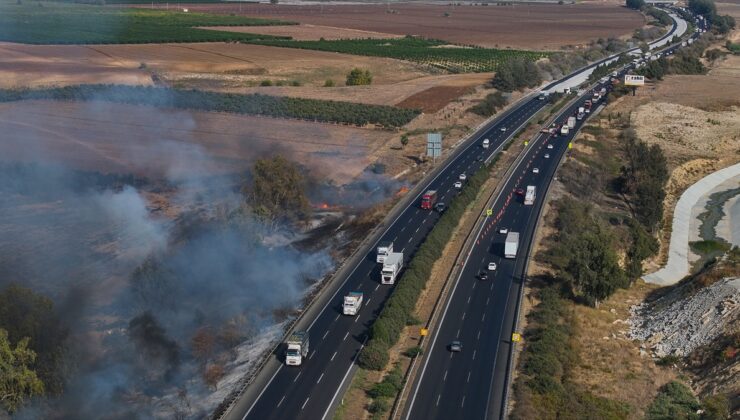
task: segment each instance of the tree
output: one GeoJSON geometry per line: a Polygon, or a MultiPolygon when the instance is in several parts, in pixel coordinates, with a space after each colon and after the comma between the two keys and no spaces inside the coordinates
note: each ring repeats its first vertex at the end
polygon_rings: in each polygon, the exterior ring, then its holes
{"type": "Polygon", "coordinates": [[[209,327],[200,327],[191,339],[191,344],[194,357],[203,364],[207,363],[213,354],[216,341],[216,336],[209,327]]]}
{"type": "Polygon", "coordinates": [[[205,383],[210,386],[214,390],[216,390],[218,385],[219,380],[223,377],[225,372],[224,367],[220,364],[210,364],[205,370],[203,374],[203,378],[205,383]]]}
{"type": "Polygon", "coordinates": [[[5,410],[11,413],[17,410],[27,399],[44,393],[44,385],[31,368],[35,361],[36,355],[34,351],[28,348],[29,341],[28,337],[19,340],[13,349],[6,330],[0,328],[0,403],[5,410]]]}
{"type": "Polygon", "coordinates": [[[357,68],[353,68],[347,76],[346,81],[346,86],[366,85],[370,85],[372,82],[372,76],[369,70],[364,70],[357,68]]]}
{"type": "Polygon", "coordinates": [[[641,9],[645,5],[645,1],[643,0],[626,0],[626,6],[629,8],[637,10],[641,9]]]}
{"type": "Polygon", "coordinates": [[[245,191],[248,195],[256,213],[270,222],[275,222],[281,219],[291,221],[306,220],[310,214],[309,202],[305,192],[305,177],[297,164],[278,155],[270,158],[258,159],[253,166],[251,190],[245,191]]]}
{"type": "Polygon", "coordinates": [[[45,385],[45,391],[57,393],[62,392],[63,382],[60,366],[68,335],[68,330],[60,321],[58,315],[53,307],[53,302],[46,297],[35,293],[30,289],[12,283],[0,292],[0,328],[5,329],[10,344],[16,346],[25,338],[29,338],[29,348],[35,353],[33,368],[45,385]]]}
{"type": "Polygon", "coordinates": [[[409,138],[407,134],[403,134],[400,139],[401,144],[404,148],[408,145],[409,141],[409,138]]]}

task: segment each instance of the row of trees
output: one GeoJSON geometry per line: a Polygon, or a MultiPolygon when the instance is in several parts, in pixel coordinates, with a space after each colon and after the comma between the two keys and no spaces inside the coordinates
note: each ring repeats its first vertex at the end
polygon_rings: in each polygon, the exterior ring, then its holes
{"type": "Polygon", "coordinates": [[[382,311],[371,327],[369,340],[359,357],[358,362],[362,368],[374,370],[383,370],[389,361],[389,349],[397,342],[404,327],[418,322],[414,315],[415,307],[420,294],[431,274],[432,268],[436,260],[441,256],[444,249],[465,210],[474,200],[489,175],[492,164],[473,175],[460,193],[445,212],[421,245],[395,287],[382,311]]]}
{"type": "Polygon", "coordinates": [[[491,81],[491,86],[503,92],[510,92],[524,88],[531,88],[539,85],[542,81],[542,76],[538,67],[533,61],[520,58],[515,58],[501,64],[498,69],[494,77],[491,81]]]}
{"type": "Polygon", "coordinates": [[[480,102],[468,110],[471,112],[484,117],[489,117],[494,115],[499,109],[504,107],[507,102],[507,98],[503,96],[502,92],[496,92],[489,94],[480,102]]]}
{"type": "Polygon", "coordinates": [[[324,100],[273,96],[257,94],[238,94],[141,86],[107,85],[92,84],[38,89],[0,89],[0,102],[40,99],[75,101],[101,101],[171,108],[224,112],[285,118],[294,118],[313,121],[349,124],[360,126],[373,124],[388,128],[394,128],[402,126],[409,122],[419,114],[419,110],[407,109],[388,106],[324,100]]]}

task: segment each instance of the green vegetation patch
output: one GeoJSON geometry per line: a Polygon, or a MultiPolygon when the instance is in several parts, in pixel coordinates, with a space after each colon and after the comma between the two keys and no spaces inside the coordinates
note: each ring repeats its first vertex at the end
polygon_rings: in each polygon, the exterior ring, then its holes
{"type": "Polygon", "coordinates": [[[290,118],[321,122],[330,122],[362,126],[372,124],[388,128],[395,128],[406,124],[418,115],[421,111],[387,106],[335,101],[273,96],[257,94],[238,94],[141,86],[103,85],[82,85],[31,90],[27,89],[0,90],[0,102],[9,102],[25,100],[100,101],[169,108],[224,112],[252,115],[259,115],[282,118],[290,118]]]}
{"type": "Polygon", "coordinates": [[[334,52],[356,55],[383,57],[405,60],[435,67],[454,73],[485,72],[496,71],[501,64],[516,57],[521,57],[531,61],[547,56],[548,53],[516,50],[505,50],[455,45],[451,45],[446,41],[417,38],[408,36],[400,39],[366,39],[302,41],[288,40],[258,40],[249,42],[264,45],[334,52]]]}
{"type": "Polygon", "coordinates": [[[286,25],[297,24],[292,22],[236,16],[214,15],[201,13],[123,8],[113,8],[87,5],[41,2],[32,2],[17,4],[16,1],[0,0],[0,41],[16,42],[34,44],[108,44],[131,43],[196,42],[242,41],[260,39],[278,39],[285,38],[265,35],[196,29],[201,26],[249,26],[286,25]]]}

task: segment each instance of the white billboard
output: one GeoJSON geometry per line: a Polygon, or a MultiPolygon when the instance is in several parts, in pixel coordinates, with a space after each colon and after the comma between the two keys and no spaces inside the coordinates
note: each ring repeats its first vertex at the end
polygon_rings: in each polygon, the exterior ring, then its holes
{"type": "Polygon", "coordinates": [[[624,80],[624,85],[627,86],[643,86],[644,84],[644,76],[636,75],[625,75],[624,80]]]}

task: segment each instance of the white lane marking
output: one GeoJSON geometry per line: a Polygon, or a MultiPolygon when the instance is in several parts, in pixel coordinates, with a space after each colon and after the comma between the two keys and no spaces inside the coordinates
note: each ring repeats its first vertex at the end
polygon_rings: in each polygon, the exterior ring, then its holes
{"type": "Polygon", "coordinates": [[[315,353],[316,351],[317,350],[313,350],[309,356],[309,359],[311,359],[315,353]]]}
{"type": "Polygon", "coordinates": [[[471,297],[469,296],[467,300],[467,303],[470,303],[471,297]]]}
{"type": "Polygon", "coordinates": [[[482,317],[482,321],[481,319],[482,323],[485,319],[485,312],[482,317]]]}
{"type": "Polygon", "coordinates": [[[460,329],[458,329],[456,334],[456,338],[459,338],[460,333],[460,329]]]}
{"type": "Polygon", "coordinates": [[[285,398],[285,394],[281,399],[277,405],[278,408],[281,405],[285,398]]]}
{"type": "Polygon", "coordinates": [[[405,224],[404,227],[399,231],[403,232],[407,226],[405,224]]]}
{"type": "Polygon", "coordinates": [[[301,410],[303,410],[308,401],[310,397],[307,397],[302,406],[301,405],[301,410]]]}
{"type": "Polygon", "coordinates": [[[441,394],[439,394],[437,399],[436,404],[438,407],[439,403],[441,397],[441,394]]]}
{"type": "Polygon", "coordinates": [[[466,315],[466,313],[465,311],[462,315],[462,320],[464,320],[466,315]]]}
{"type": "Polygon", "coordinates": [[[461,407],[464,407],[465,397],[464,395],[461,403],[461,407]]]}
{"type": "Polygon", "coordinates": [[[316,383],[319,384],[322,379],[324,375],[324,373],[322,373],[318,379],[316,383]]]}
{"type": "Polygon", "coordinates": [[[375,289],[376,292],[380,286],[380,284],[378,284],[375,289]]]}
{"type": "Polygon", "coordinates": [[[493,288],[493,283],[491,283],[490,288],[491,291],[493,288]]]}
{"type": "Polygon", "coordinates": [[[329,330],[327,330],[324,335],[323,334],[322,340],[325,339],[329,332],[329,330]]]}
{"type": "Polygon", "coordinates": [[[410,237],[407,243],[411,243],[413,239],[413,237],[410,237]]]}
{"type": "Polygon", "coordinates": [[[417,227],[418,228],[414,231],[417,232],[419,231],[421,226],[417,227]]]}
{"type": "Polygon", "coordinates": [[[296,377],[295,377],[293,382],[296,382],[299,377],[301,374],[301,372],[299,372],[296,377]]]}
{"type": "MultiPolygon", "coordinates": [[[[366,301],[365,306],[369,305],[369,301],[370,302],[372,298],[368,298],[367,303],[366,301]]],[[[377,291],[377,286],[376,289],[377,291]]]]}
{"type": "Polygon", "coordinates": [[[476,355],[477,351],[478,350],[474,350],[472,358],[472,360],[475,360],[476,355]]]}
{"type": "Polygon", "coordinates": [[[479,330],[477,334],[477,338],[479,341],[480,337],[481,331],[479,330]]]}
{"type": "Polygon", "coordinates": [[[446,369],[443,377],[443,381],[446,381],[446,379],[448,372],[446,369]]]}
{"type": "Polygon", "coordinates": [[[332,356],[330,360],[331,361],[333,361],[335,357],[337,354],[337,352],[335,351],[332,356]]]}
{"type": "Polygon", "coordinates": [[[335,319],[336,322],[340,316],[341,315],[337,315],[335,319]]]}
{"type": "Polygon", "coordinates": [[[347,336],[348,338],[349,332],[347,332],[344,337],[343,340],[343,341],[346,340],[347,336]]]}
{"type": "Polygon", "coordinates": [[[356,319],[352,322],[356,323],[359,319],[359,316],[358,314],[355,318],[356,319]]]}
{"type": "Polygon", "coordinates": [[[489,296],[486,301],[486,305],[485,303],[486,306],[489,304],[490,298],[489,296]]]}
{"type": "Polygon", "coordinates": [[[469,383],[470,378],[471,374],[471,373],[469,370],[467,377],[467,381],[465,381],[469,383]]]}

